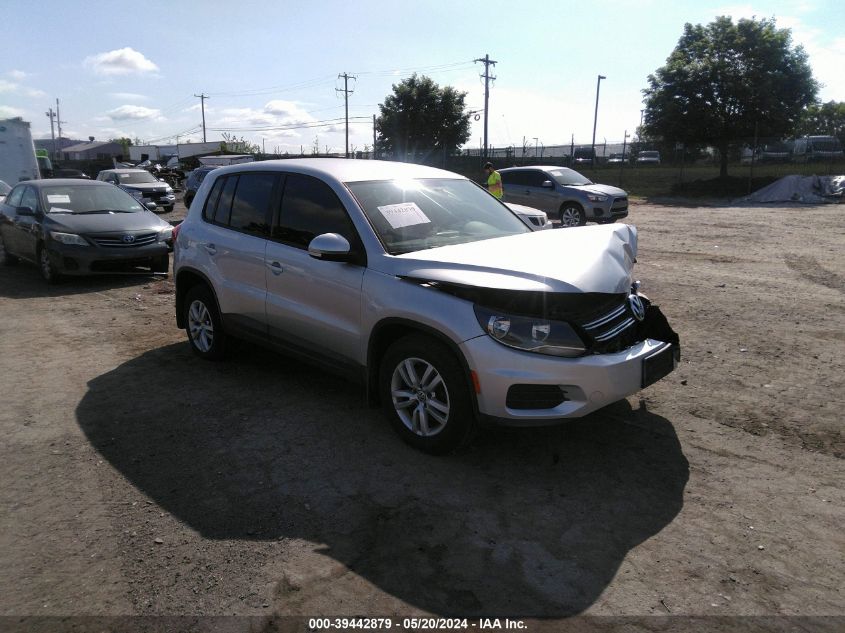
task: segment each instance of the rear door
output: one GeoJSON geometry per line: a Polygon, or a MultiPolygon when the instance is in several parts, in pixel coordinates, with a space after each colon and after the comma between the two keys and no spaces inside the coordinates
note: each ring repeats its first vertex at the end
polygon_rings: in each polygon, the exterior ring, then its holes
{"type": "Polygon", "coordinates": [[[14,241],[14,250],[23,257],[34,261],[41,227],[41,208],[37,191],[33,186],[28,186],[24,189],[19,206],[31,208],[36,216],[22,216],[16,213],[13,223],[14,241]]]}
{"type": "Polygon", "coordinates": [[[266,252],[267,299],[266,308],[269,333],[277,342],[295,351],[318,360],[329,360],[342,369],[353,369],[362,363],[361,328],[361,292],[365,263],[363,247],[346,210],[329,185],[317,178],[299,174],[287,174],[285,181],[281,205],[266,252]],[[355,253],[354,263],[325,261],[312,258],[306,249],[313,238],[325,233],[338,233],[349,241],[355,253]]]}
{"type": "Polygon", "coordinates": [[[202,234],[203,240],[197,245],[202,267],[213,277],[220,309],[227,326],[261,336],[266,335],[265,312],[266,290],[265,269],[265,253],[273,209],[280,189],[280,176],[274,173],[249,172],[230,174],[216,181],[208,197],[202,218],[208,223],[202,234]]]}

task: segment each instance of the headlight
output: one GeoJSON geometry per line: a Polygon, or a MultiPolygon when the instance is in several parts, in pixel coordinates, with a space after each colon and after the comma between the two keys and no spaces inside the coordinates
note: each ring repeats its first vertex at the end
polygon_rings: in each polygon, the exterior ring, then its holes
{"type": "Polygon", "coordinates": [[[165,192],[168,194],[173,194],[174,191],[173,191],[172,187],[168,186],[165,188],[165,192]]]}
{"type": "Polygon", "coordinates": [[[608,196],[601,195],[597,194],[588,194],[588,200],[592,202],[603,202],[607,200],[608,196]]]}
{"type": "Polygon", "coordinates": [[[172,239],[173,230],[172,226],[161,230],[158,236],[158,241],[168,241],[172,239]]]}
{"type": "Polygon", "coordinates": [[[495,340],[507,346],[526,351],[561,357],[576,357],[582,355],[586,350],[585,344],[571,326],[566,322],[530,317],[511,315],[479,306],[474,306],[475,314],[482,329],[495,340]]]}
{"type": "Polygon", "coordinates": [[[75,245],[88,246],[89,244],[85,239],[78,235],[51,231],[50,236],[57,242],[68,245],[75,245]]]}

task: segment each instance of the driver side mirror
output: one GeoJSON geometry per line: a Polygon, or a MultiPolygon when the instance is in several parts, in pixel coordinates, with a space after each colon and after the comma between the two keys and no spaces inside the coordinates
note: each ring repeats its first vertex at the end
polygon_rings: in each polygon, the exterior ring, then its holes
{"type": "Polygon", "coordinates": [[[554,186],[553,182],[549,180],[545,180],[542,184],[541,187],[546,188],[552,189],[555,187],[554,186]]]}
{"type": "Polygon", "coordinates": [[[347,239],[336,233],[326,233],[317,236],[308,244],[308,252],[310,256],[316,259],[327,261],[345,262],[350,260],[351,248],[347,239]]]}
{"type": "Polygon", "coordinates": [[[34,217],[36,214],[32,208],[28,206],[22,206],[16,208],[17,215],[24,217],[34,217]]]}

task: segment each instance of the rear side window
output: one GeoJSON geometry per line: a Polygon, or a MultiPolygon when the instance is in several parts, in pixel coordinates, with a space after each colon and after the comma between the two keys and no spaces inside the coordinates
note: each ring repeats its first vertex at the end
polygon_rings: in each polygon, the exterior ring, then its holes
{"type": "Polygon", "coordinates": [[[344,207],[335,194],[327,184],[313,177],[295,174],[288,174],[285,184],[279,222],[273,229],[273,238],[291,246],[306,249],[311,240],[318,235],[326,233],[336,233],[345,237],[354,248],[357,243],[357,235],[344,207]]]}
{"type": "Polygon", "coordinates": [[[231,211],[231,206],[238,180],[238,176],[228,176],[224,184],[212,220],[218,224],[228,225],[231,211]]]}
{"type": "MultiPolygon", "coordinates": [[[[278,178],[272,174],[250,174],[239,175],[237,186],[232,202],[229,226],[236,230],[263,235],[269,235],[269,215],[274,188],[278,178]]],[[[226,193],[225,187],[222,195],[226,193]]]]}
{"type": "Polygon", "coordinates": [[[208,221],[212,221],[214,217],[217,204],[223,185],[226,179],[224,178],[219,178],[214,184],[211,191],[207,197],[205,206],[203,210],[203,217],[208,221]]]}

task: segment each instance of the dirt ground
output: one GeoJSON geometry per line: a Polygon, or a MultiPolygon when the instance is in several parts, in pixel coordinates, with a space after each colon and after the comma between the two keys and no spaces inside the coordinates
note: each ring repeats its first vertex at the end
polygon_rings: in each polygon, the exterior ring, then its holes
{"type": "MultiPolygon", "coordinates": [[[[357,386],[244,344],[229,362],[217,365],[194,358],[175,323],[171,280],[121,277],[76,279],[48,289],[31,265],[0,269],[0,495],[2,499],[0,610],[5,627],[35,628],[24,616],[227,615],[521,617],[539,626],[576,614],[627,616],[845,616],[845,544],[843,412],[845,408],[845,206],[754,208],[634,204],[628,221],[639,228],[638,278],[681,336],[683,359],[678,371],[640,394],[584,418],[552,428],[490,431],[460,454],[434,459],[399,442],[378,411],[367,408],[357,386]]],[[[839,628],[845,619],[821,619],[819,626],[839,628]]]]}

